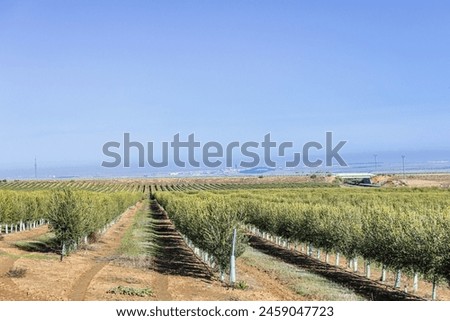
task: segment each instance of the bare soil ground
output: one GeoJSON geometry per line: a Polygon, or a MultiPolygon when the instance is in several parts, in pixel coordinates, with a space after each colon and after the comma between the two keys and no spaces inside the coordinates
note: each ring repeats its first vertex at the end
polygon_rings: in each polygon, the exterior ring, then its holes
{"type": "Polygon", "coordinates": [[[158,298],[164,300],[294,300],[302,300],[301,296],[297,295],[285,286],[275,281],[269,275],[245,264],[238,259],[238,268],[240,272],[240,279],[245,279],[250,288],[243,291],[230,289],[218,281],[216,277],[205,264],[201,262],[187,246],[166,215],[156,203],[152,203],[151,211],[155,222],[153,228],[156,238],[155,242],[158,250],[155,256],[154,267],[159,276],[154,285],[158,298]]]}
{"type": "Polygon", "coordinates": [[[20,241],[34,240],[38,236],[46,233],[46,230],[36,231],[32,234],[25,232],[5,236],[0,249],[4,252],[6,257],[13,255],[16,259],[8,262],[9,266],[5,265],[4,269],[19,268],[26,269],[26,275],[21,278],[11,278],[1,272],[0,281],[8,285],[0,293],[0,300],[83,300],[91,282],[99,271],[109,263],[100,260],[115,251],[119,245],[121,237],[128,226],[137,208],[133,207],[125,212],[119,221],[104,234],[98,243],[90,245],[67,257],[61,263],[57,254],[49,252],[44,254],[24,251],[14,246],[15,242],[20,241]]]}
{"type": "MultiPolygon", "coordinates": [[[[432,284],[428,281],[420,278],[418,291],[412,294],[413,280],[412,275],[402,274],[400,289],[394,289],[393,287],[395,280],[395,272],[387,270],[386,282],[381,282],[381,267],[371,263],[371,275],[370,279],[366,278],[362,259],[359,260],[358,270],[355,274],[349,267],[345,257],[341,256],[339,267],[334,266],[335,258],[334,254],[329,254],[329,264],[325,263],[325,254],[322,252],[318,260],[315,250],[312,257],[292,248],[288,249],[280,246],[252,234],[250,240],[250,245],[254,248],[274,258],[299,267],[308,271],[313,272],[350,289],[369,300],[431,300],[432,284]]],[[[438,288],[438,300],[443,301],[450,301],[450,286],[444,282],[438,288]]]]}
{"type": "Polygon", "coordinates": [[[15,247],[13,243],[26,239],[32,239],[48,232],[48,226],[42,226],[32,230],[11,234],[2,234],[2,239],[0,243],[0,300],[27,300],[28,296],[27,294],[20,291],[19,290],[16,284],[11,278],[6,276],[9,271],[15,267],[21,266],[17,263],[22,255],[29,256],[29,253],[24,253],[15,247]]]}
{"type": "Polygon", "coordinates": [[[404,178],[403,175],[398,174],[390,175],[378,175],[372,179],[374,182],[383,184],[384,187],[418,187],[420,188],[427,187],[450,188],[450,174],[443,174],[437,173],[435,174],[422,174],[406,175],[404,178]]]}
{"type": "MultiPolygon", "coordinates": [[[[240,258],[245,264],[245,266],[250,266],[255,268],[259,271],[270,276],[275,282],[280,283],[288,287],[295,293],[305,298],[309,301],[360,301],[367,300],[350,289],[335,282],[305,269],[297,265],[291,264],[270,255],[265,254],[249,246],[248,246],[243,254],[240,258]]],[[[242,269],[240,266],[237,271],[238,280],[243,280],[247,282],[245,276],[242,276],[242,269]]]]}
{"type": "Polygon", "coordinates": [[[287,287],[275,281],[268,275],[239,261],[238,267],[242,272],[241,276],[251,285],[245,290],[233,290],[223,285],[193,253],[185,244],[170,222],[162,213],[154,212],[155,224],[156,246],[159,250],[151,264],[151,268],[136,268],[117,263],[118,259],[116,253],[122,237],[130,226],[137,208],[132,208],[123,214],[120,220],[105,233],[98,243],[87,246],[66,258],[61,263],[56,253],[39,253],[23,251],[14,245],[19,241],[34,240],[48,232],[46,226],[30,231],[6,235],[0,243],[0,300],[10,300],[14,301],[29,300],[158,300],[299,300],[303,298],[295,294],[287,287]],[[154,294],[149,297],[130,296],[123,294],[107,293],[113,288],[120,285],[138,289],[150,288],[154,294]],[[25,277],[13,278],[6,275],[9,270],[17,267],[26,269],[25,277]]]}
{"type": "Polygon", "coordinates": [[[254,248],[264,253],[294,265],[296,265],[330,279],[337,283],[344,285],[352,289],[357,293],[365,297],[370,300],[422,300],[419,298],[403,292],[392,289],[389,287],[359,275],[352,273],[341,268],[332,266],[324,263],[298,252],[283,248],[256,236],[250,236],[250,245],[254,248]]]}

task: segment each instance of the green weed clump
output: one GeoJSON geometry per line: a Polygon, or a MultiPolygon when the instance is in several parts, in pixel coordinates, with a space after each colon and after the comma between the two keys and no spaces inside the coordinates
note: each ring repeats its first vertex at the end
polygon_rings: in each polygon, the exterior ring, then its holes
{"type": "Polygon", "coordinates": [[[107,293],[124,295],[133,296],[145,297],[153,295],[153,291],[149,288],[138,289],[130,287],[120,285],[118,286],[113,288],[107,291],[107,293]]]}

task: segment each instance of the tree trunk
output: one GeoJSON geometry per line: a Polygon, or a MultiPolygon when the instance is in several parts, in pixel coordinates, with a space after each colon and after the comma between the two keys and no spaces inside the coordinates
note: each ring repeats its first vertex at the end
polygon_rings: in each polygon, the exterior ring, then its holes
{"type": "Polygon", "coordinates": [[[356,272],[354,273],[358,272],[358,258],[356,257],[352,260],[353,262],[353,272],[356,272]]]}
{"type": "Polygon", "coordinates": [[[366,276],[369,280],[371,276],[371,271],[370,262],[369,260],[367,261],[366,262],[365,268],[366,276]]]}
{"type": "Polygon", "coordinates": [[[419,277],[418,272],[416,272],[414,273],[413,282],[413,291],[415,294],[418,290],[418,285],[419,277]]]}
{"type": "Polygon", "coordinates": [[[400,288],[401,282],[401,270],[399,270],[401,269],[397,270],[396,277],[395,281],[394,288],[400,288]]]}
{"type": "Polygon", "coordinates": [[[381,277],[380,281],[383,282],[387,281],[386,280],[386,267],[383,263],[382,268],[381,277]]]}
{"type": "Polygon", "coordinates": [[[66,253],[66,246],[64,242],[62,244],[61,252],[60,261],[63,261],[63,258],[66,253]]]}
{"type": "Polygon", "coordinates": [[[437,299],[437,293],[438,281],[436,277],[434,276],[433,280],[432,291],[432,299],[433,301],[437,299]]]}

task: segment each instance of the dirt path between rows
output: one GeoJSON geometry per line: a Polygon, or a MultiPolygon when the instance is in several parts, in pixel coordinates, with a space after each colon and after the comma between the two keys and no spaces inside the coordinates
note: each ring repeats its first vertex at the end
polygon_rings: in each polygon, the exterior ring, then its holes
{"type": "Polygon", "coordinates": [[[137,208],[133,208],[124,213],[119,221],[108,230],[97,243],[81,248],[60,262],[58,254],[51,252],[28,252],[15,246],[16,241],[33,241],[48,232],[47,226],[30,231],[7,235],[0,243],[0,300],[51,300],[55,301],[68,300],[146,300],[181,301],[185,300],[206,301],[247,300],[303,300],[301,296],[295,294],[287,287],[279,283],[266,273],[246,264],[238,259],[239,279],[245,281],[250,287],[245,290],[233,290],[217,280],[217,273],[212,273],[194,254],[187,246],[165,213],[153,202],[147,212],[152,221],[148,227],[148,264],[137,268],[123,263],[117,254],[123,236],[132,224],[137,208]],[[137,289],[150,288],[153,292],[152,296],[142,297],[117,294],[109,290],[118,286],[125,286],[137,289]],[[27,272],[24,278],[11,278],[4,275],[13,267],[25,268],[27,272]]]}
{"type": "MultiPolygon", "coordinates": [[[[249,287],[245,290],[235,290],[218,281],[217,272],[212,272],[188,247],[163,210],[153,201],[148,209],[150,221],[147,229],[145,241],[148,245],[147,264],[138,267],[122,263],[130,263],[117,256],[117,251],[126,232],[132,224],[137,208],[133,207],[124,213],[119,221],[106,232],[98,242],[83,248],[60,261],[57,253],[47,252],[26,252],[13,245],[18,241],[34,240],[48,231],[48,227],[42,227],[35,230],[8,235],[0,244],[0,300],[52,300],[56,301],[67,300],[145,300],[182,301],[186,300],[209,301],[243,300],[250,301],[299,301],[308,299],[296,293],[286,285],[281,283],[266,272],[248,264],[243,260],[237,259],[238,281],[244,281],[249,287]],[[119,286],[125,286],[136,289],[150,288],[153,292],[152,296],[142,297],[113,293],[110,290],[119,286]],[[11,267],[20,267],[28,270],[24,278],[10,278],[4,275],[11,267]]],[[[264,245],[260,250],[264,252],[271,248],[264,245]]]]}
{"type": "Polygon", "coordinates": [[[7,235],[0,243],[0,250],[3,255],[0,258],[1,265],[0,272],[0,300],[83,300],[90,284],[97,274],[109,261],[99,259],[114,255],[120,245],[120,241],[127,228],[131,225],[134,214],[143,205],[139,203],[136,207],[132,207],[125,212],[117,223],[112,226],[101,238],[96,244],[89,245],[87,249],[81,249],[77,252],[70,255],[60,262],[56,253],[49,253],[29,252],[20,249],[13,244],[19,241],[32,241],[48,232],[48,227],[44,226],[33,230],[7,235]],[[26,268],[26,276],[22,278],[9,278],[5,273],[14,267],[26,268]]]}
{"type": "Polygon", "coordinates": [[[4,260],[1,260],[0,273],[0,300],[4,300],[12,295],[19,296],[22,300],[26,300],[26,296],[19,292],[16,285],[10,278],[6,276],[6,274],[14,264],[17,259],[15,258],[8,257],[4,260]]]}
{"type": "Polygon", "coordinates": [[[0,241],[0,248],[7,247],[11,247],[13,242],[21,241],[22,240],[26,240],[37,237],[44,234],[48,232],[48,225],[43,225],[36,228],[19,232],[7,234],[2,233],[0,235],[4,237],[3,241],[0,241]]]}
{"type": "Polygon", "coordinates": [[[86,258],[91,260],[90,268],[78,277],[68,296],[68,299],[74,301],[81,301],[85,299],[85,296],[92,281],[95,277],[109,262],[104,260],[106,258],[115,255],[121,243],[121,240],[127,229],[131,226],[134,216],[138,210],[142,207],[142,203],[139,203],[135,208],[128,210],[114,226],[102,237],[96,250],[91,253],[93,255],[87,255],[86,258]]]}
{"type": "Polygon", "coordinates": [[[106,265],[106,263],[95,263],[94,266],[80,276],[76,282],[69,295],[69,300],[74,301],[83,301],[90,284],[94,278],[106,265]]]}
{"type": "MultiPolygon", "coordinates": [[[[301,296],[295,293],[286,286],[275,280],[273,276],[252,266],[247,265],[238,259],[237,263],[236,268],[238,275],[238,280],[246,280],[246,283],[250,285],[250,286],[259,287],[264,291],[270,289],[271,295],[283,301],[291,301],[302,300],[301,296]],[[260,280],[256,284],[251,280],[260,280]],[[261,287],[261,280],[263,283],[263,287],[261,287]]],[[[266,300],[265,296],[259,293],[255,293],[252,297],[252,300],[266,300]]]]}
{"type": "Polygon", "coordinates": [[[169,219],[166,212],[162,210],[156,202],[151,203],[151,214],[153,219],[152,228],[157,249],[154,260],[154,270],[160,274],[159,279],[153,284],[158,300],[262,300],[266,301],[281,300],[289,301],[302,300],[302,297],[296,294],[286,286],[274,280],[270,275],[255,268],[238,259],[237,262],[238,278],[250,286],[246,291],[234,290],[218,281],[217,274],[212,272],[193,252],[186,244],[169,219]]]}
{"type": "Polygon", "coordinates": [[[173,298],[169,290],[169,275],[178,276],[188,276],[201,279],[207,282],[212,281],[212,274],[198,258],[193,253],[186,245],[182,238],[164,212],[154,200],[151,204],[151,215],[153,220],[152,227],[156,249],[154,263],[154,267],[155,271],[161,274],[154,285],[155,292],[158,293],[158,299],[166,301],[172,300],[173,298]]]}
{"type": "Polygon", "coordinates": [[[332,281],[351,289],[369,300],[394,301],[414,301],[423,300],[422,298],[400,291],[394,289],[373,280],[368,279],[363,276],[357,275],[341,268],[330,265],[310,257],[302,253],[295,251],[286,249],[266,240],[251,234],[249,242],[253,248],[273,257],[306,270],[320,275],[332,281]]]}

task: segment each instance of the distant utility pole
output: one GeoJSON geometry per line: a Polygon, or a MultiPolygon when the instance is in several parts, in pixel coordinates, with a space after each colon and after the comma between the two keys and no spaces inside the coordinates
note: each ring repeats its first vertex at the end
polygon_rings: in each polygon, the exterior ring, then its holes
{"type": "Polygon", "coordinates": [[[403,179],[405,179],[405,155],[400,156],[402,157],[402,165],[403,179]]]}
{"type": "Polygon", "coordinates": [[[34,169],[35,173],[35,177],[37,180],[37,159],[35,156],[34,169]]]}
{"type": "Polygon", "coordinates": [[[372,155],[374,156],[375,168],[375,173],[377,170],[377,154],[372,155]]]}

